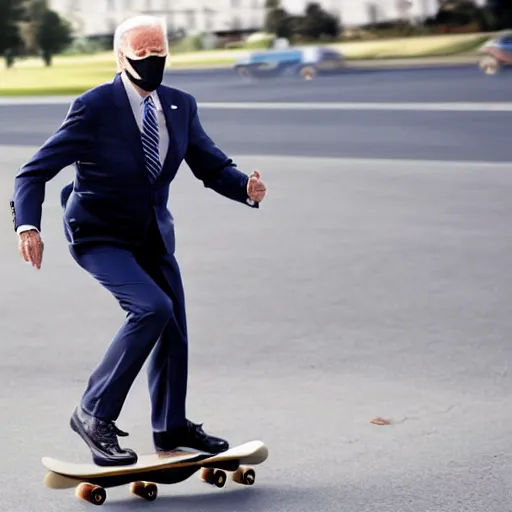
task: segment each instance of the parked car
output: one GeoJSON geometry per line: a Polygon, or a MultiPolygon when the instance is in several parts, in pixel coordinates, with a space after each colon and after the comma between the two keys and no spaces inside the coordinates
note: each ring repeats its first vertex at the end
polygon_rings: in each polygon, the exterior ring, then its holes
{"type": "Polygon", "coordinates": [[[479,61],[479,67],[485,74],[494,75],[504,66],[512,65],[512,33],[507,33],[498,36],[488,41],[480,48],[480,52],[483,54],[479,61]]]}
{"type": "Polygon", "coordinates": [[[275,76],[289,73],[309,81],[321,74],[334,73],[339,72],[345,65],[345,58],[339,51],[326,47],[306,47],[304,48],[293,48],[277,50],[276,49],[252,52],[237,61],[234,67],[235,71],[241,76],[275,76]]]}

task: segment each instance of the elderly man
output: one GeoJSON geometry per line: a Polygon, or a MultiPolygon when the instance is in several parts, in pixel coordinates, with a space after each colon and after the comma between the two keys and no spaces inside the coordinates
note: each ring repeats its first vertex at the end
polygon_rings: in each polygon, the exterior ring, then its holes
{"type": "Polygon", "coordinates": [[[246,206],[257,208],[267,192],[257,170],[250,177],[238,170],[232,161],[213,142],[202,128],[195,99],[187,93],[161,85],[168,51],[166,28],[159,19],[145,16],[128,20],[116,30],[114,47],[119,71],[113,82],[96,87],[74,101],[61,127],[17,173],[11,206],[22,256],[38,270],[41,266],[43,247],[40,231],[45,184],[64,168],[75,163],[76,179],[61,193],[65,231],[71,254],[78,264],[113,294],[126,314],[126,320],[115,336],[99,364],[93,371],[80,403],[72,415],[70,424],[90,448],[95,463],[99,465],[133,464],[138,460],[134,450],[120,448],[117,437],[126,435],[115,424],[132,384],[149,356],[148,378],[151,402],[153,438],[156,451],[169,451],[180,447],[218,453],[228,449],[228,441],[204,433],[201,425],[191,422],[185,414],[188,362],[188,345],[184,295],[179,267],[174,255],[175,245],[173,218],[167,207],[170,185],[183,159],[205,187],[246,206]]]}

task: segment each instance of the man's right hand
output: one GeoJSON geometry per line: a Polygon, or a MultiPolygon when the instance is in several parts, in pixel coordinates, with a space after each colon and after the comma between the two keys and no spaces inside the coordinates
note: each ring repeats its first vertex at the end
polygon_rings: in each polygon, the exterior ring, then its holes
{"type": "Polygon", "coordinates": [[[33,267],[39,270],[41,267],[44,245],[39,233],[35,230],[30,230],[19,233],[19,250],[25,261],[32,264],[33,267]]]}

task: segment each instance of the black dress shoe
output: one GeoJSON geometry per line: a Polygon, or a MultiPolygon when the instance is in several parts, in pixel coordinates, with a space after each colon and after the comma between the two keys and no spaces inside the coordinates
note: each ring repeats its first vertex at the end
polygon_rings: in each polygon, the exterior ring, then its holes
{"type": "Polygon", "coordinates": [[[229,448],[229,444],[226,440],[206,434],[202,428],[202,424],[195,424],[187,420],[186,425],[182,427],[170,431],[153,433],[154,444],[157,451],[164,452],[171,451],[180,448],[187,448],[214,454],[220,453],[225,451],[229,448]]]}
{"type": "Polygon", "coordinates": [[[74,412],[71,418],[70,423],[71,428],[84,440],[91,450],[94,463],[100,466],[109,466],[128,465],[135,464],[139,458],[133,450],[120,448],[117,437],[120,436],[124,437],[129,435],[117,428],[114,422],[107,422],[90,415],[78,407],[74,412]]]}

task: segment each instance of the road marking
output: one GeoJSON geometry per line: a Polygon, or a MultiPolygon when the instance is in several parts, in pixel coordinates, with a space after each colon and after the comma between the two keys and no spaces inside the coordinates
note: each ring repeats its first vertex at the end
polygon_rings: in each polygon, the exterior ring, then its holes
{"type": "Polygon", "coordinates": [[[41,97],[23,96],[14,98],[12,97],[0,97],[0,106],[18,106],[41,105],[68,105],[77,97],[73,96],[53,96],[41,97]]]}
{"type": "Polygon", "coordinates": [[[492,102],[462,102],[430,103],[426,102],[406,103],[395,103],[391,102],[387,103],[327,102],[319,102],[315,103],[307,102],[293,102],[270,103],[248,102],[213,102],[211,103],[200,103],[199,108],[204,109],[243,110],[322,110],[332,111],[355,110],[380,110],[387,111],[391,110],[414,111],[470,111],[499,112],[512,112],[512,102],[504,102],[500,103],[492,102]]]}
{"type": "MultiPolygon", "coordinates": [[[[293,164],[300,166],[300,162],[309,161],[311,166],[315,163],[324,163],[327,165],[345,165],[349,168],[352,166],[371,166],[388,165],[396,168],[400,167],[407,171],[414,172],[414,167],[426,167],[432,169],[436,167],[444,167],[452,170],[487,169],[496,169],[510,171],[512,162],[502,161],[491,161],[475,160],[471,161],[457,160],[421,159],[402,158],[370,157],[335,157],[283,155],[253,154],[242,154],[233,156],[235,160],[242,160],[245,162],[266,162],[268,161],[281,163],[279,170],[288,170],[292,172],[297,171],[293,164]],[[287,168],[284,167],[284,163],[293,165],[287,168]]],[[[311,167],[309,167],[303,171],[311,172],[311,167]]]]}
{"type": "MultiPolygon", "coordinates": [[[[274,102],[198,102],[199,109],[207,110],[293,110],[316,111],[352,111],[356,110],[375,111],[404,111],[481,112],[512,112],[512,102],[412,102],[408,103],[390,102],[385,103],[377,102],[274,102]]],[[[63,96],[65,97],[36,97],[0,98],[0,106],[56,105],[68,105],[75,97],[63,96]]]]}

